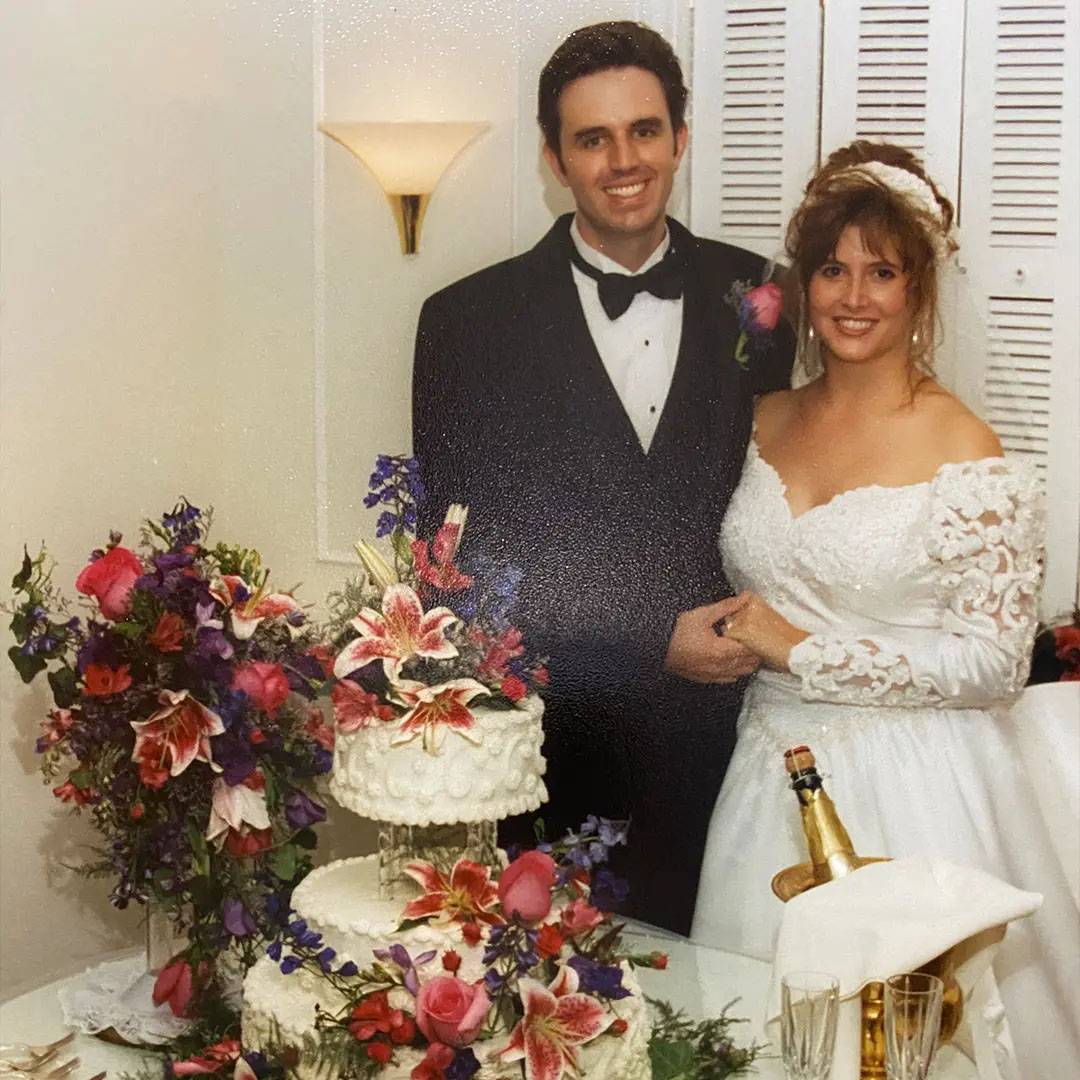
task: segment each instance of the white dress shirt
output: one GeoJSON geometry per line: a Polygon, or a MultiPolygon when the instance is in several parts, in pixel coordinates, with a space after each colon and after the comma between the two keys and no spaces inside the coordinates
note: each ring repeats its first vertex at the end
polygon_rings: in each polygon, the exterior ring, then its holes
{"type": "MultiPolygon", "coordinates": [[[[615,320],[609,319],[599,300],[598,283],[574,265],[572,271],[588,327],[606,371],[644,450],[648,452],[670,389],[681,339],[683,299],[662,299],[646,292],[638,293],[625,313],[615,320]]],[[[630,273],[624,267],[589,245],[582,237],[575,218],[570,227],[571,238],[582,258],[593,267],[605,273],[630,273]]],[[[666,232],[663,240],[636,273],[644,273],[662,259],[670,244],[670,236],[666,232]]]]}

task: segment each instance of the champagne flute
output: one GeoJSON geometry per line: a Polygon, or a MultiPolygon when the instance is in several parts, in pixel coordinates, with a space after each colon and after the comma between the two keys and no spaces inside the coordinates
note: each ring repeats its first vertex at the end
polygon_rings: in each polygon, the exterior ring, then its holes
{"type": "Polygon", "coordinates": [[[835,1045],[839,1004],[839,980],[832,975],[816,972],[792,972],[783,976],[781,982],[781,1051],[786,1080],[826,1080],[831,1070],[835,1045]]]}
{"type": "Polygon", "coordinates": [[[896,974],[885,981],[884,1018],[886,1049],[886,1080],[926,1080],[936,1052],[940,1027],[944,984],[939,977],[922,972],[896,974]]]}

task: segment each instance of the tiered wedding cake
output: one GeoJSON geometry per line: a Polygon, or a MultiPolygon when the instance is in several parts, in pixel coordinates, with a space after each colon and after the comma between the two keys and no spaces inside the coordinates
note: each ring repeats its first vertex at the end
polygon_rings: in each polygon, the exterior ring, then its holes
{"type": "MultiPolygon", "coordinates": [[[[495,823],[504,817],[538,808],[546,799],[540,701],[533,695],[511,710],[472,708],[474,723],[466,735],[448,731],[437,753],[415,741],[394,743],[395,724],[375,724],[338,735],[331,791],[342,806],[380,822],[380,854],[338,861],[315,870],[294,892],[293,905],[306,933],[318,934],[338,965],[351,961],[361,970],[372,966],[375,949],[385,958],[392,946],[403,946],[410,962],[428,956],[415,974],[412,992],[401,986],[390,992],[390,1005],[410,1017],[417,1011],[416,982],[450,972],[473,992],[485,975],[485,959],[499,915],[492,920],[402,919],[405,905],[425,892],[405,867],[433,866],[449,881],[452,868],[461,857],[498,873],[507,860],[495,847],[495,823]]],[[[310,1059],[318,1009],[340,1017],[349,1000],[327,979],[305,966],[284,975],[278,960],[265,957],[250,970],[244,985],[243,1042],[251,1049],[279,1044],[301,1046],[300,1072],[304,1077],[327,1076],[327,1066],[310,1059]]],[[[572,1045],[580,1076],[593,1080],[647,1080],[649,1028],[644,1000],[628,965],[624,964],[622,986],[627,996],[599,994],[586,1000],[598,1031],[572,1045]]],[[[476,1080],[517,1080],[530,1075],[522,1054],[500,1055],[513,1039],[504,1015],[492,1008],[478,1037],[467,1042],[479,1065],[476,1080]]],[[[394,1048],[373,1075],[390,1080],[445,1075],[432,1065],[431,1051],[420,1036],[394,1048]]],[[[564,919],[556,953],[540,953],[560,975],[543,992],[562,996],[578,990],[578,972],[561,962],[572,956],[568,943],[575,929],[564,919]]],[[[561,915],[557,906],[548,917],[554,934],[561,915]]],[[[519,1019],[517,1035],[526,1043],[530,1040],[519,1019]]],[[[533,968],[532,977],[544,980],[543,965],[533,968]]],[[[590,988],[583,983],[576,997],[584,999],[590,988]]]]}

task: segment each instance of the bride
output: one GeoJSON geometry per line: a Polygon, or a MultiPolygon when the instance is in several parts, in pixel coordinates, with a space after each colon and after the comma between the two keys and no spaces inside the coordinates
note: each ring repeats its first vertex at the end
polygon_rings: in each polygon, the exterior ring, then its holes
{"type": "Polygon", "coordinates": [[[894,856],[927,854],[983,868],[1015,886],[1045,894],[1040,913],[1011,927],[994,963],[1023,1078],[1073,1077],[1080,1050],[1074,1007],[1080,922],[1006,729],[989,710],[1011,699],[1024,685],[1036,619],[1042,532],[1036,481],[1027,466],[1005,459],[995,434],[934,380],[929,367],[935,328],[937,268],[951,249],[952,208],[908,150],[857,141],[833,153],[811,182],[789,228],[787,244],[799,290],[802,352],[816,378],[800,388],[768,395],[759,402],[745,470],[720,530],[727,576],[743,592],[730,603],[723,632],[754,651],[762,662],[740,715],[737,745],[712,817],[693,928],[696,940],[771,960],[782,906],[768,890],[773,873],[806,857],[795,799],[788,790],[780,753],[798,743],[809,743],[861,854],[894,856]]]}

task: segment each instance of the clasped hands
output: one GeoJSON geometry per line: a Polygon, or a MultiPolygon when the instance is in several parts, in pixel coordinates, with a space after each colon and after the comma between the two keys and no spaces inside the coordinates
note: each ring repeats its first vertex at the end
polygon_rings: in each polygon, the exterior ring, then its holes
{"type": "Polygon", "coordinates": [[[739,595],[682,612],[678,617],[669,643],[664,666],[668,672],[698,683],[731,683],[756,671],[759,666],[781,671],[789,670],[788,658],[793,647],[810,635],[789,622],[755,593],[744,592],[739,595]],[[722,623],[723,633],[717,633],[717,623],[722,623]]]}

